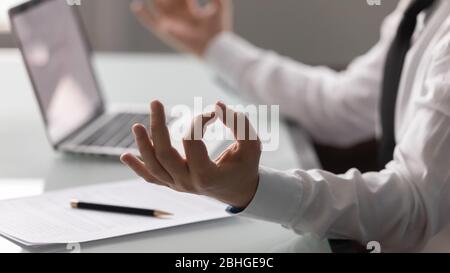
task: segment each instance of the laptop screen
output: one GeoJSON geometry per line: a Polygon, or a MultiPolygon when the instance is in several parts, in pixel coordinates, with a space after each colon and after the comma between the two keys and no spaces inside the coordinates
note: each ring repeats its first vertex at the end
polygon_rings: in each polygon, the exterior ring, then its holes
{"type": "Polygon", "coordinates": [[[73,7],[69,6],[65,0],[42,0],[31,2],[35,4],[24,5],[21,9],[11,11],[11,19],[15,34],[20,44],[21,50],[44,118],[50,140],[55,145],[91,120],[103,110],[102,101],[92,69],[90,52],[76,12],[72,11],[73,7]]]}

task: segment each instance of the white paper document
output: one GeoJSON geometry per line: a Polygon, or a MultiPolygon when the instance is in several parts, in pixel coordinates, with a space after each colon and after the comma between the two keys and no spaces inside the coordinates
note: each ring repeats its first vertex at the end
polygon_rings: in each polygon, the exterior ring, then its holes
{"type": "Polygon", "coordinates": [[[225,205],[209,198],[188,194],[175,192],[167,188],[146,183],[140,180],[128,181],[97,185],[52,192],[33,197],[0,201],[0,234],[15,241],[27,246],[40,246],[54,244],[79,243],[103,239],[198,222],[228,217],[225,205]],[[156,209],[169,212],[174,215],[167,218],[159,218],[75,209],[70,207],[70,202],[73,198],[79,201],[151,209],[156,209]]]}

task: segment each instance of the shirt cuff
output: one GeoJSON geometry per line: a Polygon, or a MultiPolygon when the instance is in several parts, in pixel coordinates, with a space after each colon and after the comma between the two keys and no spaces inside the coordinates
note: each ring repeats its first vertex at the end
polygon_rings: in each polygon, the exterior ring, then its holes
{"type": "Polygon", "coordinates": [[[207,49],[205,56],[206,63],[210,66],[229,84],[233,86],[238,86],[242,70],[245,68],[245,64],[252,60],[257,59],[260,54],[260,49],[254,46],[240,37],[231,32],[223,32],[212,40],[207,49]]]}
{"type": "Polygon", "coordinates": [[[257,190],[253,199],[247,208],[243,209],[236,208],[228,209],[229,212],[233,213],[237,213],[241,216],[278,223],[284,226],[289,227],[296,215],[300,214],[300,207],[303,191],[303,186],[299,178],[287,172],[279,171],[265,167],[260,167],[260,177],[257,190]]]}

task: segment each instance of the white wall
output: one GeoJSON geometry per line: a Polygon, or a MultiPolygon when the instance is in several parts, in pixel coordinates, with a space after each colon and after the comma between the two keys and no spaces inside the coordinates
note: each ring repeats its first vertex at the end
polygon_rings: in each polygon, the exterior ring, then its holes
{"type": "MultiPolygon", "coordinates": [[[[381,6],[369,6],[365,0],[235,0],[236,30],[245,37],[260,46],[272,49],[307,63],[316,64],[324,64],[340,66],[347,63],[354,57],[366,51],[377,39],[379,35],[379,24],[386,15],[396,7],[397,0],[381,0],[381,6]]],[[[168,49],[155,38],[144,31],[137,23],[128,10],[129,0],[85,0],[82,7],[84,16],[89,27],[89,31],[96,49],[107,50],[167,51],[168,49]]]]}

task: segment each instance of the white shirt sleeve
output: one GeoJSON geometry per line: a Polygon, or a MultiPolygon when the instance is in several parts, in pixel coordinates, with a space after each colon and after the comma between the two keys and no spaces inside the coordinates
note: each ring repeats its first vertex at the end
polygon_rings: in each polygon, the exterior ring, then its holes
{"type": "Polygon", "coordinates": [[[311,232],[323,237],[356,239],[361,242],[379,241],[383,249],[389,251],[410,250],[418,250],[434,235],[447,225],[450,219],[448,215],[450,208],[450,89],[450,69],[450,45],[442,58],[434,61],[427,77],[422,95],[414,101],[414,111],[415,115],[395,150],[394,158],[382,172],[359,173],[355,168],[342,175],[336,175],[325,171],[317,170],[306,171],[298,170],[283,172],[261,167],[258,190],[251,204],[242,213],[247,216],[279,223],[300,233],[311,232]]]}
{"type": "Polygon", "coordinates": [[[378,100],[382,74],[382,68],[387,50],[399,21],[400,8],[388,17],[383,24],[380,42],[367,53],[353,62],[344,72],[337,72],[325,67],[311,67],[280,56],[273,52],[259,49],[232,33],[223,33],[213,40],[207,50],[206,61],[232,86],[253,98],[257,98],[263,103],[280,105],[280,109],[283,114],[299,121],[316,140],[323,143],[346,146],[375,136],[378,119],[378,100]]]}
{"type": "MultiPolygon", "coordinates": [[[[415,99],[413,107],[414,116],[408,123],[406,132],[399,141],[394,154],[394,159],[380,172],[362,173],[354,168],[341,176],[321,170],[305,170],[279,171],[264,167],[260,167],[260,179],[257,191],[250,205],[243,211],[242,215],[279,223],[299,233],[312,232],[322,237],[355,239],[361,242],[380,241],[383,251],[418,250],[434,235],[448,224],[450,207],[450,80],[450,47],[441,56],[433,61],[421,97],[415,99]]],[[[407,2],[401,1],[398,9],[384,21],[380,42],[369,53],[352,63],[346,71],[338,73],[323,67],[310,67],[257,48],[231,33],[222,34],[213,41],[208,50],[207,60],[228,82],[249,95],[269,104],[279,104],[283,113],[299,121],[316,139],[325,143],[346,146],[373,135],[378,124],[378,105],[383,66],[386,53],[407,2]]]]}

